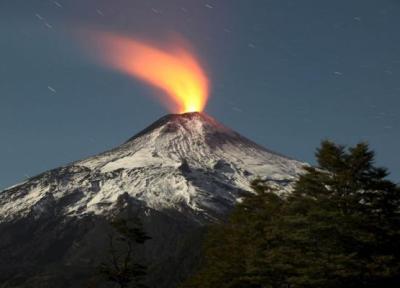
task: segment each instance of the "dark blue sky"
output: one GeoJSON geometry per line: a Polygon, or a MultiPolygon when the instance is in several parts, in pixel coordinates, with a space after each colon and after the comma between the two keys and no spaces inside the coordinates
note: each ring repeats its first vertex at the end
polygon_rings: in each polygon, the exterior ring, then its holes
{"type": "Polygon", "coordinates": [[[116,146],[167,112],[151,95],[152,91],[140,82],[95,64],[81,48],[75,36],[76,31],[83,28],[105,29],[152,39],[162,39],[171,32],[177,32],[189,40],[204,60],[212,83],[211,96],[206,111],[225,124],[268,148],[298,159],[313,163],[315,149],[322,139],[328,138],[343,144],[353,144],[359,141],[368,141],[377,153],[377,163],[389,168],[395,181],[400,180],[400,160],[398,154],[400,143],[400,2],[396,0],[315,0],[290,1],[276,0],[145,0],[56,0],[1,0],[0,8],[0,189],[44,171],[116,146]]]}

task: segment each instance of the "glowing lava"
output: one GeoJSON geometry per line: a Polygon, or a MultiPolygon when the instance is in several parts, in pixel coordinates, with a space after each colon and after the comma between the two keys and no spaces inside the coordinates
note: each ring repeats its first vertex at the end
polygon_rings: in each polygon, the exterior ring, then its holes
{"type": "Polygon", "coordinates": [[[173,112],[183,113],[188,112],[201,112],[205,107],[208,97],[209,83],[206,74],[194,53],[190,51],[183,41],[174,41],[173,45],[168,45],[169,49],[163,49],[154,45],[134,39],[109,33],[92,33],[93,38],[97,43],[96,47],[101,47],[98,51],[100,52],[101,60],[107,65],[137,78],[162,90],[169,97],[160,97],[162,102],[173,112]]]}

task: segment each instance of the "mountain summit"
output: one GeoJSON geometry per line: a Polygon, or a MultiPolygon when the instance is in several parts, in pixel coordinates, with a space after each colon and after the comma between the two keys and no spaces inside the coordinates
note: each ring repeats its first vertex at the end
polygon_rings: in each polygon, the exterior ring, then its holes
{"type": "Polygon", "coordinates": [[[200,219],[209,219],[227,212],[233,205],[242,192],[250,191],[250,182],[257,177],[265,177],[278,184],[283,191],[290,189],[290,184],[300,172],[303,164],[299,162],[279,155],[265,149],[221,124],[208,115],[196,112],[181,114],[173,114],[164,116],[117,148],[98,155],[42,174],[24,183],[6,190],[0,194],[0,217],[2,221],[26,215],[39,204],[45,201],[48,206],[56,205],[60,213],[76,216],[89,213],[106,214],[112,210],[118,197],[125,194],[136,199],[146,207],[158,210],[171,209],[182,211],[200,219]]]}
{"type": "Polygon", "coordinates": [[[0,192],[0,273],[0,282],[5,287],[84,287],[94,274],[99,264],[107,258],[108,236],[112,228],[109,224],[110,218],[122,215],[141,218],[146,231],[152,238],[141,252],[148,262],[150,274],[147,283],[149,287],[166,288],[174,287],[191,272],[198,258],[201,245],[202,225],[222,219],[233,207],[238,199],[245,193],[251,192],[251,181],[259,177],[265,178],[278,188],[279,193],[289,192],[295,180],[302,171],[304,163],[299,162],[269,151],[221,124],[211,117],[202,113],[185,113],[163,117],[115,149],[46,172],[17,185],[0,192]]]}

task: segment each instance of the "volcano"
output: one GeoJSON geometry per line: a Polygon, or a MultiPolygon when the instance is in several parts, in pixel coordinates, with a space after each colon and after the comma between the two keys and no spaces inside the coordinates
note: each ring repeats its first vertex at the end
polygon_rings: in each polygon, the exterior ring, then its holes
{"type": "Polygon", "coordinates": [[[144,224],[145,230],[152,238],[142,251],[149,267],[149,277],[147,281],[150,287],[171,288],[185,278],[194,266],[198,257],[203,227],[207,224],[222,220],[244,194],[251,193],[251,181],[259,177],[267,180],[277,188],[277,193],[290,193],[294,182],[302,172],[305,164],[265,149],[221,124],[204,113],[193,112],[182,114],[172,114],[163,117],[115,149],[41,174],[0,193],[0,282],[4,284],[0,287],[84,287],[104,255],[108,228],[106,220],[121,214],[138,216],[144,224]]]}

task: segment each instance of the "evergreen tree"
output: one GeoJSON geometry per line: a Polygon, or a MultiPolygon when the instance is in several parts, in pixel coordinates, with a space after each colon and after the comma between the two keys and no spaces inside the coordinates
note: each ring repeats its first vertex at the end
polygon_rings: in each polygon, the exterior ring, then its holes
{"type": "Polygon", "coordinates": [[[252,184],[256,193],[248,196],[237,207],[226,223],[216,225],[210,229],[205,246],[205,258],[199,270],[183,287],[261,288],[329,287],[362,287],[385,288],[398,287],[400,280],[400,194],[399,187],[385,179],[388,173],[385,169],[374,166],[374,154],[364,142],[349,149],[325,140],[317,151],[318,167],[305,167],[306,171],[296,183],[294,191],[287,198],[279,198],[265,182],[258,180],[252,184]]]}
{"type": "Polygon", "coordinates": [[[114,283],[121,288],[132,287],[145,288],[146,286],[142,282],[146,274],[146,266],[137,263],[134,257],[134,252],[137,245],[141,245],[151,238],[147,236],[143,229],[141,222],[137,219],[128,222],[126,219],[115,219],[111,224],[116,233],[110,233],[109,238],[109,261],[101,264],[99,268],[100,274],[104,276],[107,281],[114,283]]]}

